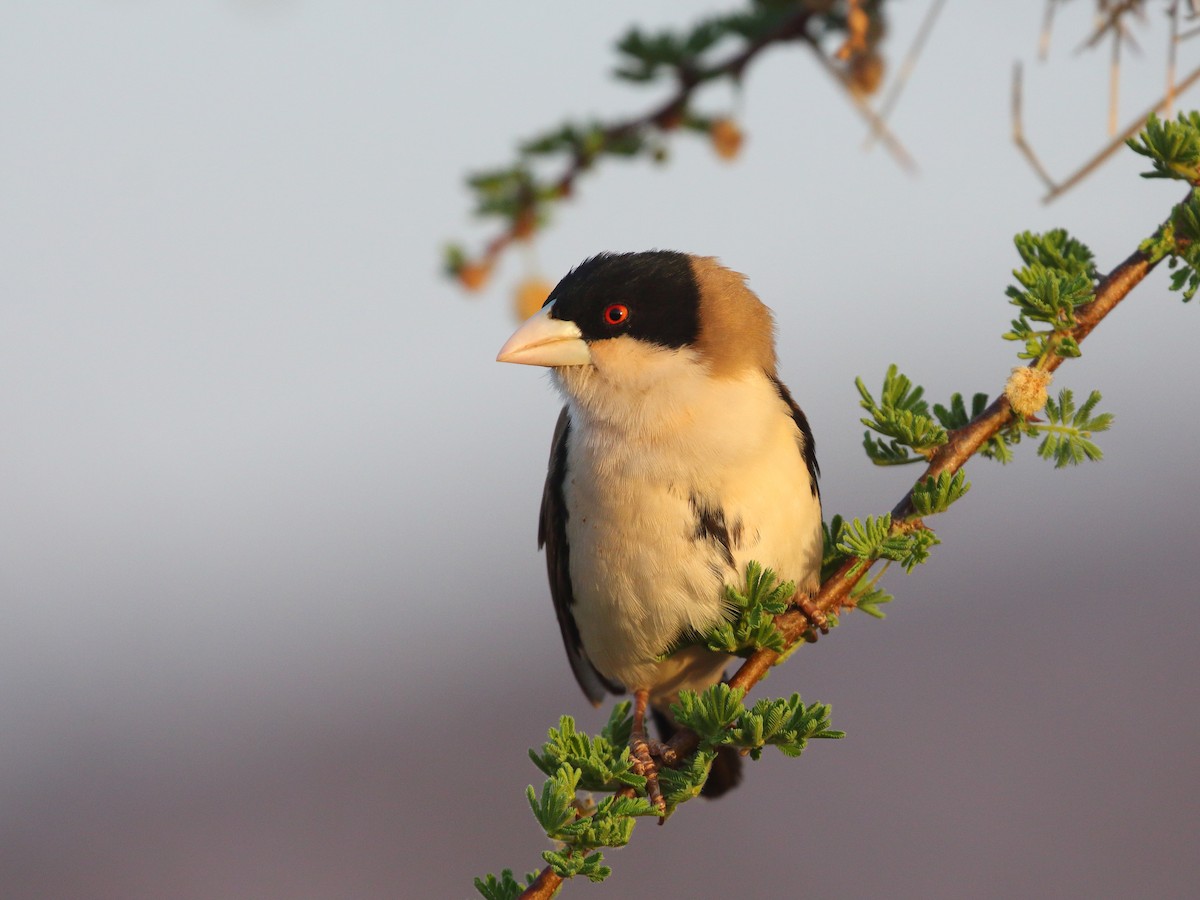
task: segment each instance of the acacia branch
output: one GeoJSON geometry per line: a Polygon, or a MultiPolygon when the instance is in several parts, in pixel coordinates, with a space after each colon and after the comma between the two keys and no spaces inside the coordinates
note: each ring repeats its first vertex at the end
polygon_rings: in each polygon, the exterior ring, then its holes
{"type": "MultiPolygon", "coordinates": [[[[1002,391],[999,397],[967,425],[949,432],[948,440],[935,451],[918,482],[945,473],[955,473],[994,436],[1012,422],[1014,414],[1007,398],[1002,391]]],[[[1072,335],[1079,343],[1139,284],[1157,263],[1139,249],[1109,273],[1097,286],[1093,300],[1079,309],[1072,335]]],[[[852,604],[849,594],[875,562],[851,558],[843,563],[822,585],[811,603],[821,613],[833,613],[852,604]]],[[[767,649],[760,649],[748,657],[729,682],[731,686],[749,692],[781,657],[780,653],[767,649]]],[[[775,618],[775,624],[783,634],[788,651],[799,642],[813,638],[811,621],[798,609],[793,609],[775,618]]],[[[680,760],[697,748],[698,737],[691,730],[682,730],[673,737],[669,745],[673,755],[667,762],[680,760]]],[[[892,510],[893,521],[915,521],[911,488],[892,510]]],[[[1063,363],[1064,357],[1051,355],[1043,367],[1051,372],[1063,363]]]]}
{"type": "MultiPolygon", "coordinates": [[[[678,88],[666,101],[640,115],[613,123],[600,131],[601,147],[608,146],[631,134],[635,134],[652,127],[667,131],[677,127],[695,92],[705,83],[726,76],[739,79],[751,61],[769,46],[806,37],[808,21],[816,14],[811,10],[802,7],[780,21],[776,27],[750,41],[746,46],[723,61],[703,69],[682,67],[678,71],[678,88]]],[[[488,266],[514,241],[527,237],[536,199],[530,196],[525,210],[517,214],[510,225],[487,244],[483,256],[483,263],[488,266]]],[[[595,153],[575,152],[564,170],[554,182],[559,197],[569,197],[573,192],[576,181],[594,162],[595,153]]]]}

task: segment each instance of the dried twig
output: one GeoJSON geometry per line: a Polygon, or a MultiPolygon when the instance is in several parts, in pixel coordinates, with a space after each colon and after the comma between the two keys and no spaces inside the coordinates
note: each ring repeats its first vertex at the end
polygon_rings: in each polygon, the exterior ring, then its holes
{"type": "Polygon", "coordinates": [[[1188,89],[1200,79],[1200,67],[1194,70],[1167,94],[1139,116],[1066,179],[1058,183],[1051,177],[1024,136],[1022,121],[1022,72],[1019,62],[1014,69],[1013,104],[1013,141],[1048,189],[1042,200],[1047,204],[1072,188],[1101,166],[1106,159],[1122,147],[1126,141],[1143,128],[1148,117],[1163,110],[1174,97],[1188,89]]]}
{"type": "Polygon", "coordinates": [[[1168,41],[1166,87],[1166,103],[1164,109],[1165,115],[1169,117],[1173,114],[1174,97],[1177,90],[1176,79],[1177,52],[1179,41],[1179,6],[1180,0],[1172,0],[1168,12],[1170,24],[1170,32],[1168,41]]]}
{"type": "Polygon", "coordinates": [[[1050,47],[1054,13],[1057,0],[1046,0],[1042,28],[1039,36],[1038,53],[1039,59],[1044,61],[1048,58],[1050,47]]]}
{"type": "Polygon", "coordinates": [[[1135,13],[1140,18],[1144,18],[1142,7],[1144,0],[1122,0],[1105,11],[1105,15],[1100,20],[1097,26],[1087,39],[1076,48],[1076,54],[1097,45],[1110,30],[1117,33],[1125,32],[1128,38],[1127,30],[1122,20],[1124,16],[1130,13],[1135,13]]]}
{"type": "Polygon", "coordinates": [[[1023,124],[1023,68],[1021,63],[1017,62],[1014,66],[1012,94],[1012,127],[1013,141],[1039,177],[1043,180],[1048,190],[1054,190],[1056,186],[1054,181],[1024,137],[1023,124]]]}
{"type": "Polygon", "coordinates": [[[854,107],[878,136],[880,140],[900,166],[912,175],[919,171],[916,163],[898,139],[859,93],[851,89],[846,77],[825,54],[815,40],[806,37],[805,41],[809,45],[822,68],[843,88],[854,107]]]}
{"type": "MultiPolygon", "coordinates": [[[[945,0],[933,0],[920,26],[911,46],[879,107],[877,121],[882,124],[886,122],[896,104],[914,69],[926,42],[945,4],[945,0]]],[[[880,135],[878,127],[873,126],[864,143],[864,149],[870,149],[880,135]]]]}

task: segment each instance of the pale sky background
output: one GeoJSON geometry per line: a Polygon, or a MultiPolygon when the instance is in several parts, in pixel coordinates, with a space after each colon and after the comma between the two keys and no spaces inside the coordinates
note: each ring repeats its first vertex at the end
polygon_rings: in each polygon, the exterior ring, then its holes
{"type": "MultiPolygon", "coordinates": [[[[629,114],[662,95],[612,82],[612,42],[632,22],[666,27],[730,6],[657,2],[360,3],[104,0],[11,2],[0,11],[0,693],[0,893],[7,898],[382,898],[471,896],[474,875],[538,868],[544,844],[522,792],[541,777],[525,756],[563,712],[600,727],[566,667],[535,541],[536,510],[557,403],[542,374],[492,361],[514,324],[507,297],[525,264],[514,254],[482,297],[466,297],[438,274],[442,242],[490,234],[469,220],[464,172],[507,162],[516,140],[572,116],[629,114]]],[[[640,825],[608,885],[570,884],[562,896],[1083,897],[1189,897],[1200,878],[1196,579],[1197,420],[1193,378],[1200,309],[1181,305],[1159,272],[1099,328],[1056,385],[1101,390],[1116,419],[1103,463],[1058,473],[1024,446],[1015,465],[971,464],[972,494],[936,526],[945,541],[928,567],[888,581],[899,597],[882,624],[857,615],[773,676],[763,690],[829,702],[846,741],[816,744],[800,761],[769,754],[724,801],[690,804],[663,829],[640,825]]],[[[1050,64],[1033,65],[1042,3],[949,4],[893,122],[922,169],[909,178],[880,151],[862,152],[863,125],[801,47],[775,48],[750,70],[740,106],[748,141],[737,164],[723,165],[699,139],[679,139],[671,166],[613,163],[586,180],[535,249],[551,280],[595,251],[673,248],[716,255],[742,272],[778,316],[782,373],[816,430],[826,511],[861,515],[890,509],[915,470],[875,470],[861,453],[855,375],[876,387],[893,360],[942,401],[953,391],[996,393],[1015,361],[1006,302],[1015,231],[1065,226],[1092,246],[1106,271],[1132,251],[1183,194],[1178,185],[1138,179],[1143,164],[1128,151],[1052,207],[1009,141],[1010,66],[1027,60],[1027,131],[1053,172],[1064,176],[1106,140],[1107,51],[1077,57],[1089,3],[1063,10],[1050,64]]],[[[1142,59],[1126,59],[1123,122],[1161,94],[1164,22],[1156,4],[1142,59]]],[[[888,57],[898,60],[927,4],[896,3],[888,57]]],[[[1200,63],[1200,38],[1182,49],[1181,71],[1200,63]]],[[[702,101],[713,112],[735,102],[720,88],[702,101]]]]}

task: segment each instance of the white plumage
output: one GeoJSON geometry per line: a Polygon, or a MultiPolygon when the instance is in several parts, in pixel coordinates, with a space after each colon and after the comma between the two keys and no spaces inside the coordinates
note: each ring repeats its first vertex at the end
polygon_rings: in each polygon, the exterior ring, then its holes
{"type": "MultiPolygon", "coordinates": [[[[593,257],[568,274],[553,291],[544,308],[517,331],[499,353],[499,360],[549,366],[567,403],[555,433],[541,511],[539,542],[545,546],[552,595],[572,671],[590,700],[598,703],[607,691],[632,690],[635,696],[633,751],[655,803],[665,809],[654,779],[653,747],[645,737],[642,720],[649,702],[668,731],[672,728],[667,710],[682,688],[700,691],[719,680],[730,659],[698,645],[667,653],[710,630],[728,615],[723,586],[742,583],[747,563],[753,559],[805,591],[816,589],[822,554],[821,513],[814,446],[807,420],[777,376],[772,316],[739,276],[708,258],[654,251],[593,257]]],[[[719,786],[714,773],[704,790],[715,797],[738,781],[736,754],[726,754],[719,786]]]]}

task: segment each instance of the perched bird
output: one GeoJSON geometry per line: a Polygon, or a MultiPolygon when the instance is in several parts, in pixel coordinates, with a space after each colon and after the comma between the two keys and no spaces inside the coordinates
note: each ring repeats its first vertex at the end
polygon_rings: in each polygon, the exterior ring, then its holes
{"type": "MultiPolygon", "coordinates": [[[[545,547],[550,587],[571,669],[587,697],[598,705],[607,692],[634,692],[634,758],[651,780],[649,795],[663,809],[651,744],[645,737],[644,718],[648,704],[668,739],[673,729],[668,710],[682,688],[701,691],[721,679],[731,657],[694,644],[663,658],[672,647],[710,630],[729,615],[723,585],[742,583],[746,564],[753,559],[797,584],[800,595],[817,589],[822,555],[821,513],[814,442],[807,419],[776,374],[773,316],[740,276],[709,258],[668,251],[594,255],[560,280],[539,312],[526,321],[499,350],[498,361],[547,366],[566,403],[555,429],[540,514],[539,545],[545,547]]],[[[738,782],[740,760],[730,752],[715,762],[704,792],[715,797],[738,782]]]]}

